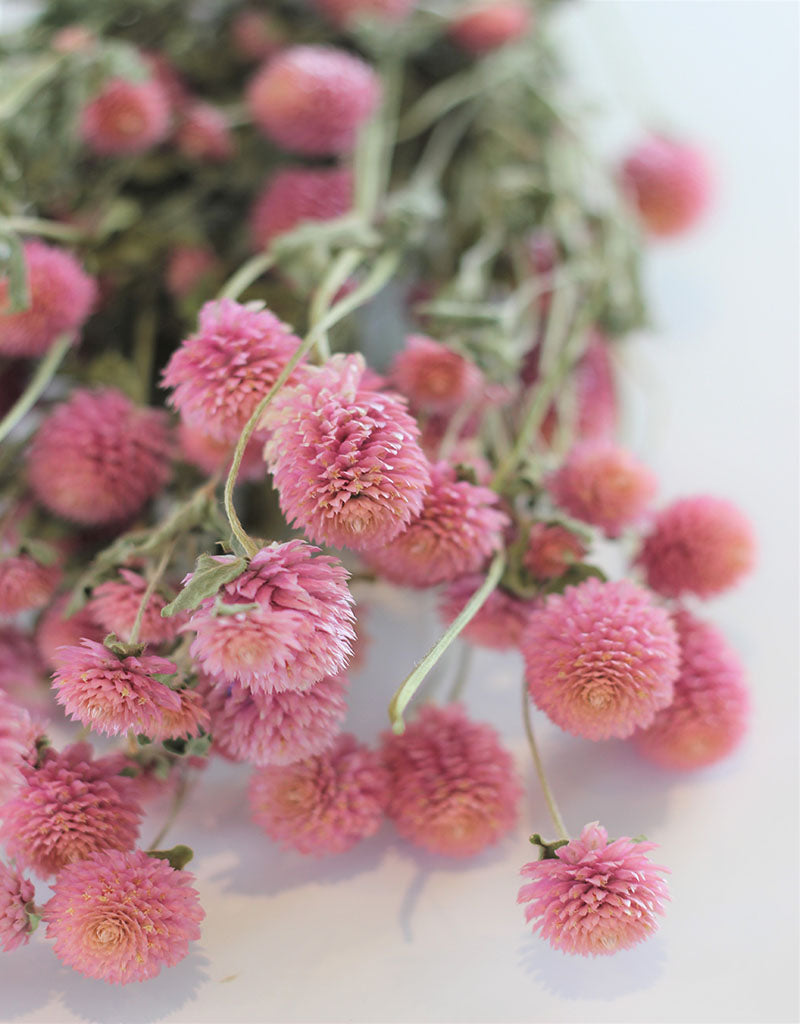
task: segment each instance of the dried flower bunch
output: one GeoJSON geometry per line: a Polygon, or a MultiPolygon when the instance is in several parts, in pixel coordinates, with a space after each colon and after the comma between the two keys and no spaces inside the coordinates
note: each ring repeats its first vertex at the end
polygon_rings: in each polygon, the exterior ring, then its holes
{"type": "Polygon", "coordinates": [[[737,584],[754,563],[754,540],[747,520],[723,498],[700,494],[659,506],[655,474],[616,441],[618,340],[645,322],[639,278],[644,239],[684,232],[704,212],[710,188],[704,157],[684,142],[653,135],[611,168],[593,156],[580,135],[548,28],[549,3],[518,0],[283,0],[265,5],[169,0],[49,1],[33,25],[3,40],[0,229],[0,617],[0,949],[24,945],[41,918],[58,957],[83,974],[117,984],[150,978],[186,955],[204,917],[184,846],[144,848],[139,825],[153,794],[173,789],[174,810],[214,756],[249,764],[252,820],[272,840],[303,854],[342,854],[389,820],[403,840],[448,859],[469,857],[506,838],[520,818],[546,832],[522,804],[518,767],[491,726],[471,719],[455,690],[437,704],[416,693],[452,642],[519,652],[526,732],[557,838],[531,837],[539,856],[522,868],[525,917],[558,950],[593,955],[620,951],[652,935],[669,895],[649,841],[609,835],[596,821],[570,839],[543,773],[530,718],[534,708],[568,733],[596,742],[619,737],[664,768],[693,771],[731,753],[747,729],[748,695],[737,658],[698,605],[737,584]],[[367,591],[375,581],[437,593],[442,638],[396,687],[385,731],[371,747],[342,730],[361,632],[349,586],[354,573],[367,591]],[[609,579],[596,562],[599,544],[617,544],[627,568],[609,579]],[[42,902],[29,872],[53,887],[42,902]]]}

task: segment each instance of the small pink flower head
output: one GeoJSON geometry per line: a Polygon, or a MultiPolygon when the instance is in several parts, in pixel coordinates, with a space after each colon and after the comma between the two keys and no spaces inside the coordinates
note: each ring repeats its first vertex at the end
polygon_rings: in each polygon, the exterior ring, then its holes
{"type": "Polygon", "coordinates": [[[276,55],[257,72],[247,88],[247,104],[254,121],[267,137],[285,149],[307,155],[331,155],[349,152],[353,148],[358,130],[377,106],[380,94],[379,80],[372,68],[360,59],[340,49],[316,45],[289,47],[276,55]]]}
{"type": "Polygon", "coordinates": [[[406,340],[405,348],[394,357],[390,372],[390,380],[393,386],[408,397],[412,407],[426,412],[450,414],[466,403],[474,403],[480,398],[486,383],[483,374],[475,364],[446,345],[422,335],[411,335],[406,340]]]}
{"type": "Polygon", "coordinates": [[[474,855],[498,841],[511,830],[517,820],[517,805],[522,792],[510,754],[502,747],[495,731],[488,724],[471,722],[460,705],[441,707],[426,704],[401,736],[386,732],[383,737],[382,757],[391,779],[387,813],[403,837],[431,852],[448,856],[465,857],[474,855]]]}
{"type": "Polygon", "coordinates": [[[345,214],[353,207],[353,178],[349,168],[320,168],[288,167],[276,171],[257,196],[250,217],[252,238],[256,249],[266,248],[273,239],[303,223],[333,220],[345,214]]]}
{"type": "Polygon", "coordinates": [[[574,447],[563,464],[546,482],[553,501],[576,518],[599,527],[610,537],[617,537],[623,528],[634,524],[642,518],[657,491],[657,481],[653,473],[633,457],[629,452],[609,441],[584,441],[574,447]]]}
{"type": "Polygon", "coordinates": [[[191,294],[205,283],[210,281],[219,274],[220,264],[212,249],[207,245],[178,245],[171,249],[168,258],[165,276],[166,288],[174,298],[181,299],[191,294]]]}
{"type": "MultiPolygon", "coordinates": [[[[529,601],[523,601],[501,588],[496,588],[459,635],[473,644],[495,650],[507,650],[517,647],[523,630],[534,603],[529,601]]],[[[451,623],[464,608],[485,578],[479,574],[471,574],[454,581],[442,593],[439,604],[439,612],[444,622],[451,623]]]]}
{"type": "Polygon", "coordinates": [[[651,531],[645,538],[636,562],[643,566],[648,586],[668,598],[694,594],[702,598],[712,597],[736,585],[753,567],[755,560],[755,540],[751,524],[733,504],[723,499],[703,495],[676,500],[656,515],[651,531]]]}
{"type": "Polygon", "coordinates": [[[24,611],[35,610],[47,604],[59,582],[61,571],[57,565],[46,566],[39,564],[30,554],[22,553],[9,557],[0,557],[0,615],[12,616],[24,611]]]}
{"type": "Polygon", "coordinates": [[[58,406],[41,425],[28,450],[28,480],[38,500],[54,514],[83,525],[96,525],[118,523],[138,513],[145,503],[162,489],[170,476],[171,438],[166,414],[161,410],[136,406],[125,394],[114,389],[76,390],[69,399],[58,406]]]}
{"type": "Polygon", "coordinates": [[[626,837],[609,842],[606,830],[596,822],[584,827],[580,837],[555,850],[555,857],[529,862],[520,871],[529,881],[520,888],[517,902],[526,905],[525,916],[527,922],[535,921],[533,928],[555,948],[567,953],[587,956],[607,955],[632,947],[650,936],[658,927],[656,915],[664,913],[664,902],[669,899],[668,887],[660,876],[667,869],[652,864],[646,855],[657,846],[650,842],[638,842],[626,837]]]}
{"type": "Polygon", "coordinates": [[[210,715],[203,696],[196,690],[184,688],[176,692],[180,702],[178,708],[168,708],[163,710],[161,726],[153,738],[158,740],[187,738],[197,736],[203,732],[208,733],[210,726],[210,715]]]}
{"type": "Polygon", "coordinates": [[[469,4],[466,11],[458,16],[450,25],[450,35],[464,50],[476,55],[487,53],[523,36],[528,30],[531,24],[531,10],[526,0],[479,0],[479,2],[469,4]]]}
{"type": "Polygon", "coordinates": [[[54,951],[60,960],[85,976],[118,984],[147,980],[159,974],[162,966],[174,966],[187,955],[189,942],[200,938],[200,925],[205,915],[193,886],[194,876],[184,870],[174,870],[166,860],[149,856],[145,851],[137,849],[129,852],[102,851],[64,869],[56,880],[53,896],[44,908],[43,919],[47,924],[46,938],[54,940],[54,951]]]}
{"type": "Polygon", "coordinates": [[[340,735],[331,748],[325,752],[290,765],[258,769],[250,779],[249,798],[253,821],[272,839],[305,854],[319,855],[343,852],[377,831],[382,820],[387,794],[388,778],[378,756],[349,734],[340,735]]]}
{"type": "Polygon", "coordinates": [[[51,670],[55,668],[55,653],[60,646],[74,646],[79,644],[82,639],[88,639],[100,643],[109,631],[104,630],[93,617],[87,605],[67,618],[65,612],[72,595],[68,593],[60,596],[44,611],[36,626],[35,639],[36,647],[43,662],[51,670]]]}
{"type": "Polygon", "coordinates": [[[130,850],[137,839],[142,812],[134,797],[133,780],[119,774],[124,765],[124,757],[117,755],[93,759],[89,743],[77,743],[59,753],[48,747],[41,756],[39,767],[23,765],[24,784],[1,809],[0,840],[5,842],[8,855],[45,878],[57,873],[68,864],[85,858],[98,849],[130,850]]]}
{"type": "Polygon", "coordinates": [[[415,587],[428,587],[479,571],[487,560],[502,546],[504,530],[508,524],[508,518],[497,506],[497,495],[489,489],[457,480],[455,470],[443,461],[431,468],[431,486],[427,492],[421,513],[409,525],[406,530],[382,548],[374,548],[366,554],[367,561],[380,574],[393,583],[415,587]]]}
{"type": "Polygon", "coordinates": [[[194,101],[182,110],[182,118],[175,135],[176,145],[180,153],[189,158],[200,161],[219,162],[227,160],[234,154],[234,142],[226,116],[216,106],[200,101],[194,101]]]}
{"type": "Polygon", "coordinates": [[[322,367],[309,371],[298,386],[279,392],[266,413],[263,424],[271,433],[264,455],[273,476],[285,517],[316,542],[362,550],[392,541],[421,511],[430,479],[429,465],[418,443],[419,432],[402,399],[394,394],[364,388],[361,381],[366,366],[361,355],[335,356],[322,367]]]}
{"type": "Polygon", "coordinates": [[[740,743],[747,729],[750,702],[739,660],[716,629],[685,610],[679,610],[674,617],[681,648],[681,665],[672,703],[660,711],[647,729],[634,734],[634,743],[644,756],[665,768],[677,770],[690,770],[713,764],[730,754],[740,743]]]}
{"type": "MultiPolygon", "coordinates": [[[[232,442],[220,441],[185,421],[181,421],[178,426],[178,438],[182,458],[209,476],[227,471],[231,465],[235,446],[232,442]]],[[[238,474],[238,481],[254,481],[266,479],[266,470],[262,454],[263,442],[252,437],[244,451],[238,474]]]]}
{"type": "Polygon", "coordinates": [[[405,18],[411,11],[415,5],[416,0],[313,0],[314,4],[323,13],[338,27],[345,27],[349,24],[356,22],[361,18],[370,18],[386,22],[397,22],[405,18]]]}
{"type": "Polygon", "coordinates": [[[161,84],[155,78],[139,83],[120,78],[114,78],[107,82],[102,91],[83,108],[80,123],[80,135],[89,148],[97,154],[109,156],[135,154],[146,151],[165,139],[170,128],[170,106],[168,98],[161,84]]]}
{"type": "Polygon", "coordinates": [[[701,217],[710,203],[712,187],[710,170],[705,155],[694,147],[659,136],[653,136],[639,144],[624,160],[620,173],[622,185],[636,208],[647,231],[658,238],[678,235],[692,227],[701,217]]]}
{"type": "Polygon", "coordinates": [[[238,683],[208,680],[206,702],[211,714],[211,730],[214,740],[214,749],[234,761],[244,761],[259,767],[270,765],[285,765],[317,755],[332,745],[347,711],[345,700],[347,680],[344,675],[325,677],[307,690],[266,693],[250,690],[238,683]]]}
{"type": "MultiPolygon", "coordinates": [[[[270,389],[299,344],[299,340],[272,313],[227,299],[219,299],[205,304],[199,312],[199,331],[185,340],[173,354],[164,372],[163,387],[174,389],[169,401],[187,423],[219,441],[235,445],[247,421],[258,403],[270,389]]],[[[287,387],[296,378],[296,374],[287,383],[287,387]]]]}
{"type": "Polygon", "coordinates": [[[241,58],[248,61],[260,61],[271,56],[285,44],[285,32],[270,14],[253,7],[248,7],[241,10],[235,15],[231,24],[231,40],[234,49],[241,58]]]}
{"type": "MultiPolygon", "coordinates": [[[[273,543],[259,550],[239,577],[223,586],[215,597],[208,598],[194,611],[186,629],[196,632],[190,653],[207,674],[263,692],[308,689],[325,676],[341,672],[352,652],[351,642],[354,638],[352,600],[347,585],[347,572],[335,558],[316,554],[318,549],[297,539],[281,544],[273,543]],[[225,605],[257,604],[257,608],[225,614],[225,605]]],[[[224,565],[231,556],[218,556],[215,560],[224,565]]]]}
{"type": "MultiPolygon", "coordinates": [[[[105,631],[104,636],[112,632],[125,641],[129,638],[148,582],[139,574],[123,567],[119,572],[119,578],[105,582],[94,588],[87,607],[91,616],[105,631]]],[[[150,597],[145,608],[140,627],[138,639],[145,644],[158,645],[174,639],[185,617],[177,616],[164,618],[160,613],[168,602],[160,593],[154,592],[150,597]]]]}
{"type": "Polygon", "coordinates": [[[680,652],[676,630],[667,612],[653,603],[648,592],[627,580],[603,583],[593,578],[548,598],[545,604],[531,614],[521,640],[529,694],[538,707],[565,731],[590,739],[624,738],[653,722],[656,713],[671,702],[679,668],[680,652]]]}
{"type": "Polygon", "coordinates": [[[33,904],[35,893],[33,883],[8,867],[0,861],[0,951],[9,952],[28,942],[31,934],[30,921],[25,907],[33,904]]]}
{"type": "Polygon", "coordinates": [[[148,655],[120,658],[101,644],[84,639],[79,646],[60,648],[55,656],[57,666],[53,683],[58,703],[63,705],[68,716],[94,731],[111,735],[123,734],[130,730],[157,738],[162,732],[165,715],[180,711],[180,699],[177,693],[153,676],[172,675],[177,671],[176,665],[167,659],[148,655]]]}
{"type": "Polygon", "coordinates": [[[27,309],[11,312],[7,277],[0,278],[0,356],[37,357],[43,355],[62,333],[78,333],[89,316],[97,297],[97,287],[93,278],[86,274],[74,256],[66,251],[35,240],[24,243],[24,255],[30,304],[27,309]]]}
{"type": "Polygon", "coordinates": [[[0,805],[8,800],[24,781],[23,766],[35,763],[36,757],[36,739],[45,732],[43,723],[30,715],[26,709],[17,705],[9,698],[4,690],[0,690],[0,805]]]}
{"type": "Polygon", "coordinates": [[[563,575],[568,569],[586,555],[587,549],[580,537],[561,524],[538,521],[533,524],[530,530],[527,547],[522,560],[525,567],[535,580],[551,580],[563,575]]]}

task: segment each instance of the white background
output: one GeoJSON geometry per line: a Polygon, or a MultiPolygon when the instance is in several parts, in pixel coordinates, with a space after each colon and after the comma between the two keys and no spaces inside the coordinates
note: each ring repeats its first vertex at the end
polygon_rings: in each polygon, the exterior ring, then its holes
{"type": "MultiPolygon", "coordinates": [[[[707,607],[745,660],[756,706],[750,737],[737,756],[696,776],[676,778],[645,765],[625,745],[584,743],[539,723],[544,754],[570,829],[599,818],[613,835],[644,833],[661,844],[658,861],[671,867],[672,906],[658,936],[632,951],[596,960],[564,957],[527,933],[516,899],[519,866],[532,855],[525,838],[534,829],[550,831],[526,756],[518,719],[519,660],[481,655],[469,683],[472,709],[500,728],[526,776],[528,791],[519,828],[502,846],[456,868],[399,843],[388,828],[344,858],[320,861],[274,850],[248,822],[243,806],[247,769],[215,768],[197,792],[171,838],[192,844],[206,918],[203,941],[182,964],[151,982],[120,989],[89,981],[60,966],[40,934],[29,947],[0,959],[0,1017],[7,1021],[361,1021],[681,1021],[791,1021],[797,1019],[797,504],[798,176],[797,7],[794,3],[674,1],[569,5],[560,18],[573,60],[590,90],[616,112],[599,141],[609,147],[629,142],[641,118],[664,118],[707,147],[718,170],[717,203],[702,227],[684,240],[654,247],[650,265],[650,289],[659,329],[627,351],[622,372],[629,398],[629,440],[661,475],[663,499],[702,491],[727,496],[754,520],[760,543],[759,571],[739,590],[707,607]]],[[[383,726],[386,703],[397,682],[432,639],[436,625],[411,597],[386,590],[370,620],[373,639],[367,669],[354,680],[353,702],[360,710],[349,726],[367,739],[383,726]]]]}

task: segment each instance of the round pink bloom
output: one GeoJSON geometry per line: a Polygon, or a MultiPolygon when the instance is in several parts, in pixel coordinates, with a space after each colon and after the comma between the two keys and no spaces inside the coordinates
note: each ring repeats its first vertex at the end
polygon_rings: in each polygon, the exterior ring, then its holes
{"type": "Polygon", "coordinates": [[[450,35],[464,49],[473,54],[483,54],[496,49],[524,35],[529,29],[531,22],[531,11],[529,5],[523,0],[482,0],[484,1],[470,4],[465,12],[457,17],[450,25],[450,35]]]}
{"type": "Polygon", "coordinates": [[[538,707],[564,730],[594,740],[629,737],[636,728],[650,726],[657,712],[671,703],[679,670],[680,652],[676,631],[667,611],[655,605],[648,592],[627,580],[603,583],[593,578],[548,598],[545,604],[532,612],[521,638],[529,694],[538,707]]]}
{"type": "Polygon", "coordinates": [[[310,155],[330,155],[348,152],[353,148],[358,130],[377,106],[380,94],[379,80],[372,68],[360,59],[342,50],[330,47],[305,45],[291,47],[281,51],[259,70],[249,84],[246,95],[247,105],[255,123],[270,139],[290,151],[310,155]]]}
{"type": "Polygon", "coordinates": [[[627,192],[636,208],[647,231],[654,236],[667,237],[681,234],[697,222],[708,207],[711,196],[711,174],[704,154],[694,147],[659,136],[653,136],[639,144],[624,160],[620,172],[623,189],[627,192]]]}
{"type": "MultiPolygon", "coordinates": [[[[148,584],[140,574],[121,567],[119,571],[119,579],[107,581],[94,588],[87,608],[90,615],[107,633],[113,633],[124,642],[129,639],[143,596],[148,584]]],[[[148,600],[141,622],[138,639],[142,643],[156,645],[174,640],[186,616],[162,617],[161,612],[168,602],[160,593],[154,592],[148,600]]]]}
{"type": "Polygon", "coordinates": [[[120,754],[92,760],[92,748],[87,742],[68,746],[61,754],[48,747],[41,756],[39,768],[23,764],[24,784],[0,810],[0,838],[5,842],[8,855],[45,878],[57,873],[66,865],[85,858],[96,850],[110,849],[126,850],[132,848],[137,838],[142,811],[135,799],[133,780],[119,774],[126,761],[120,754]]]}
{"type": "Polygon", "coordinates": [[[337,26],[344,27],[349,23],[368,17],[385,21],[398,21],[406,17],[414,7],[416,0],[313,0],[314,4],[337,26]]]}
{"type": "Polygon", "coordinates": [[[41,662],[33,638],[13,625],[0,625],[0,690],[10,695],[15,701],[28,709],[38,712],[50,703],[49,687],[44,684],[44,667],[41,662]]]}
{"type": "Polygon", "coordinates": [[[235,16],[231,24],[231,40],[235,51],[245,60],[260,61],[276,52],[285,44],[285,32],[270,14],[252,7],[241,9],[235,16]]]}
{"type": "Polygon", "coordinates": [[[257,196],[250,217],[252,239],[257,249],[266,248],[273,238],[290,230],[302,223],[332,220],[346,214],[353,206],[353,180],[350,168],[316,168],[290,167],[278,170],[257,196]]]}
{"type": "MultiPolygon", "coordinates": [[[[476,645],[496,650],[505,650],[517,647],[523,630],[531,610],[535,606],[534,602],[521,600],[498,586],[491,594],[460,634],[463,638],[476,645]]],[[[479,574],[472,574],[454,581],[442,593],[439,604],[439,612],[444,622],[451,623],[464,608],[485,578],[479,574]]]]}
{"type": "Polygon", "coordinates": [[[0,689],[0,803],[7,801],[24,781],[22,771],[23,765],[35,763],[36,758],[36,741],[44,731],[43,723],[30,715],[26,709],[15,704],[4,691],[0,689]]]}
{"type": "Polygon", "coordinates": [[[50,512],[86,526],[117,523],[137,513],[147,501],[162,489],[170,474],[171,439],[166,414],[161,410],[136,406],[126,395],[114,389],[76,390],[69,400],[60,404],[41,425],[28,450],[28,478],[36,497],[50,512]]]}
{"type": "Polygon", "coordinates": [[[466,403],[475,402],[480,398],[486,384],[483,374],[475,364],[449,347],[424,335],[407,336],[405,348],[395,355],[390,371],[390,383],[408,397],[413,407],[428,412],[450,414],[466,403]]]}
{"type": "MultiPolygon", "coordinates": [[[[178,439],[183,459],[198,468],[208,476],[223,472],[227,474],[233,458],[235,443],[220,441],[204,433],[198,428],[182,420],[178,426],[178,439]]],[[[244,451],[238,474],[238,481],[266,480],[266,469],[262,454],[263,442],[256,438],[251,438],[244,451]]]]}
{"type": "Polygon", "coordinates": [[[347,680],[344,675],[325,677],[307,690],[266,693],[250,690],[240,684],[209,680],[206,701],[211,714],[211,731],[214,738],[214,748],[233,761],[244,761],[260,767],[271,765],[285,765],[319,754],[332,745],[347,711],[345,699],[347,680]]]}
{"type": "Polygon", "coordinates": [[[564,574],[569,568],[584,557],[587,551],[583,542],[577,535],[560,524],[538,521],[531,526],[527,547],[522,560],[525,567],[536,580],[551,580],[564,574]]]}
{"type": "Polygon", "coordinates": [[[18,555],[0,559],[0,615],[15,615],[21,612],[40,608],[47,604],[59,582],[61,571],[58,566],[43,566],[26,552],[18,555]]]}
{"type": "Polygon", "coordinates": [[[153,738],[160,740],[172,738],[185,738],[199,735],[203,732],[208,732],[210,728],[210,715],[203,696],[197,691],[189,688],[184,688],[176,692],[179,699],[179,705],[177,709],[169,708],[163,710],[161,726],[153,738]]]}
{"type": "MultiPolygon", "coordinates": [[[[199,313],[199,331],[184,341],[173,354],[163,374],[163,387],[174,389],[169,401],[187,423],[216,440],[234,445],[255,408],[272,386],[301,342],[271,313],[226,298],[205,303],[199,313]]],[[[287,382],[287,388],[297,377],[296,371],[287,382]]]]}
{"type": "Polygon", "coordinates": [[[216,162],[228,160],[234,154],[234,144],[227,118],[221,110],[210,104],[200,101],[194,101],[182,110],[182,120],[175,134],[175,140],[178,150],[185,156],[193,159],[216,162]]]}
{"type": "Polygon", "coordinates": [[[168,290],[176,299],[184,298],[205,283],[216,277],[219,272],[220,264],[212,249],[205,244],[198,245],[178,245],[170,250],[166,269],[165,282],[168,290]]]}
{"type": "Polygon", "coordinates": [[[7,356],[37,357],[43,355],[61,334],[78,332],[89,316],[97,296],[97,287],[93,278],[86,274],[74,256],[66,251],[35,240],[23,244],[30,304],[27,309],[11,313],[7,276],[0,278],[0,354],[7,356]]]}
{"type": "Polygon", "coordinates": [[[377,831],[382,820],[387,793],[388,778],[378,756],[349,734],[342,734],[328,751],[290,765],[268,767],[257,770],[250,779],[249,796],[252,818],[273,840],[302,853],[318,855],[343,852],[377,831]]]}
{"type": "Polygon", "coordinates": [[[460,705],[441,707],[426,704],[401,736],[386,732],[383,736],[382,757],[391,779],[387,813],[403,837],[433,853],[461,857],[472,856],[498,841],[511,830],[517,820],[517,805],[522,792],[510,754],[501,746],[496,732],[489,725],[470,721],[460,705]]]}
{"type": "Polygon", "coordinates": [[[161,674],[172,675],[177,671],[176,665],[167,659],[148,655],[120,658],[102,645],[89,640],[83,640],[79,646],[61,648],[54,654],[57,668],[53,678],[57,702],[63,705],[68,715],[94,731],[117,736],[131,730],[156,738],[162,734],[165,715],[180,712],[181,703],[178,694],[153,676],[161,674]]]}
{"type": "Polygon", "coordinates": [[[107,82],[100,94],[86,105],[81,114],[80,135],[90,149],[101,155],[141,154],[166,138],[170,126],[170,103],[162,86],[155,78],[144,82],[134,82],[121,78],[114,78],[107,82]]]}
{"type": "Polygon", "coordinates": [[[751,524],[734,505],[725,500],[710,496],[698,496],[676,500],[656,515],[651,532],[645,538],[636,562],[643,566],[648,584],[653,590],[668,597],[676,597],[689,593],[708,598],[731,588],[752,569],[755,561],[755,540],[751,524]]]}
{"type": "Polygon", "coordinates": [[[674,617],[681,648],[681,665],[672,703],[658,713],[649,728],[634,734],[633,740],[642,754],[667,769],[690,770],[712,764],[724,758],[738,746],[746,732],[749,713],[749,694],[744,684],[741,664],[720,633],[711,625],[695,617],[686,610],[679,610],[674,617]]]}
{"type": "MultiPolygon", "coordinates": [[[[347,572],[335,558],[316,554],[319,550],[299,539],[282,544],[272,543],[256,553],[243,573],[195,609],[186,628],[196,633],[190,652],[206,673],[229,682],[239,682],[250,689],[267,692],[308,689],[325,676],[341,671],[352,653],[351,642],[354,638],[352,600],[347,584],[347,572]],[[224,610],[226,605],[252,605],[258,606],[228,614],[224,610]]],[[[233,556],[219,556],[215,560],[223,566],[233,556]]]]}
{"type": "Polygon", "coordinates": [[[54,951],[61,961],[86,976],[118,984],[145,980],[156,976],[163,966],[174,966],[187,955],[189,942],[200,938],[200,923],[205,915],[193,886],[194,876],[185,870],[175,871],[165,860],[152,857],[138,849],[130,852],[104,851],[65,868],[56,880],[53,896],[44,908],[43,919],[47,924],[46,938],[54,940],[54,951]]]}
{"type": "Polygon", "coordinates": [[[64,613],[71,596],[69,592],[58,597],[43,613],[36,626],[35,643],[39,654],[44,663],[51,669],[55,669],[55,653],[60,646],[77,646],[83,638],[101,643],[108,631],[103,629],[93,617],[87,605],[68,617],[64,613]]]}
{"type": "Polygon", "coordinates": [[[298,386],[280,392],[267,410],[262,424],[271,432],[264,456],[273,475],[284,516],[316,542],[362,550],[392,541],[421,511],[430,479],[428,463],[418,443],[419,429],[399,396],[364,388],[360,382],[366,366],[361,355],[335,356],[322,367],[308,371],[298,386]]]}
{"type": "Polygon", "coordinates": [[[32,883],[0,862],[0,950],[7,952],[27,943],[30,938],[30,923],[25,907],[33,903],[35,891],[32,883]]]}
{"type": "Polygon", "coordinates": [[[609,843],[606,830],[595,821],[584,827],[580,837],[557,849],[556,857],[530,862],[521,869],[521,875],[532,880],[521,886],[517,902],[526,905],[525,916],[527,922],[536,921],[533,928],[555,948],[567,953],[587,956],[608,955],[633,946],[650,936],[658,927],[656,914],[664,914],[664,902],[669,899],[668,889],[660,875],[667,869],[652,864],[646,855],[658,845],[623,837],[609,843]]]}

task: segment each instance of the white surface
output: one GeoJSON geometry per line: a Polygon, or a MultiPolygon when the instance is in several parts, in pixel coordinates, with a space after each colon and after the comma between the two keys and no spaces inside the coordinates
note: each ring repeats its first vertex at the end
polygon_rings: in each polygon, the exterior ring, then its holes
{"type": "MultiPolygon", "coordinates": [[[[320,862],[274,851],[256,832],[243,809],[247,770],[221,766],[195,795],[171,838],[192,844],[206,916],[203,941],[183,964],[146,984],[117,989],[84,979],[61,967],[42,938],[0,961],[0,1017],[7,1021],[364,1021],[704,1021],[793,1021],[797,1009],[797,400],[797,6],[760,2],[598,3],[565,12],[565,33],[588,83],[629,109],[636,66],[663,113],[710,149],[719,171],[719,197],[712,216],[690,238],[652,250],[651,278],[660,334],[642,339],[626,359],[636,445],[661,476],[664,498],[706,490],[739,502],[755,522],[761,545],[759,572],[738,591],[708,605],[707,614],[722,626],[747,663],[756,706],[752,732],[742,751],[724,764],[688,778],[675,778],[644,765],[624,744],[591,745],[539,723],[546,761],[570,828],[599,818],[614,835],[644,833],[661,844],[658,861],[670,866],[673,901],[660,934],[639,948],[604,960],[567,959],[527,933],[516,900],[519,866],[531,856],[527,834],[550,829],[525,756],[517,712],[520,663],[514,658],[479,657],[468,689],[471,707],[499,727],[527,772],[528,796],[517,836],[467,865],[452,867],[399,843],[388,828],[348,856],[320,862]]],[[[354,682],[353,703],[362,709],[352,727],[367,739],[383,726],[386,703],[394,687],[434,634],[412,598],[386,592],[383,599],[417,630],[393,631],[387,610],[372,616],[373,643],[367,668],[354,682]]],[[[620,116],[613,132],[628,133],[631,119],[620,116]]]]}

